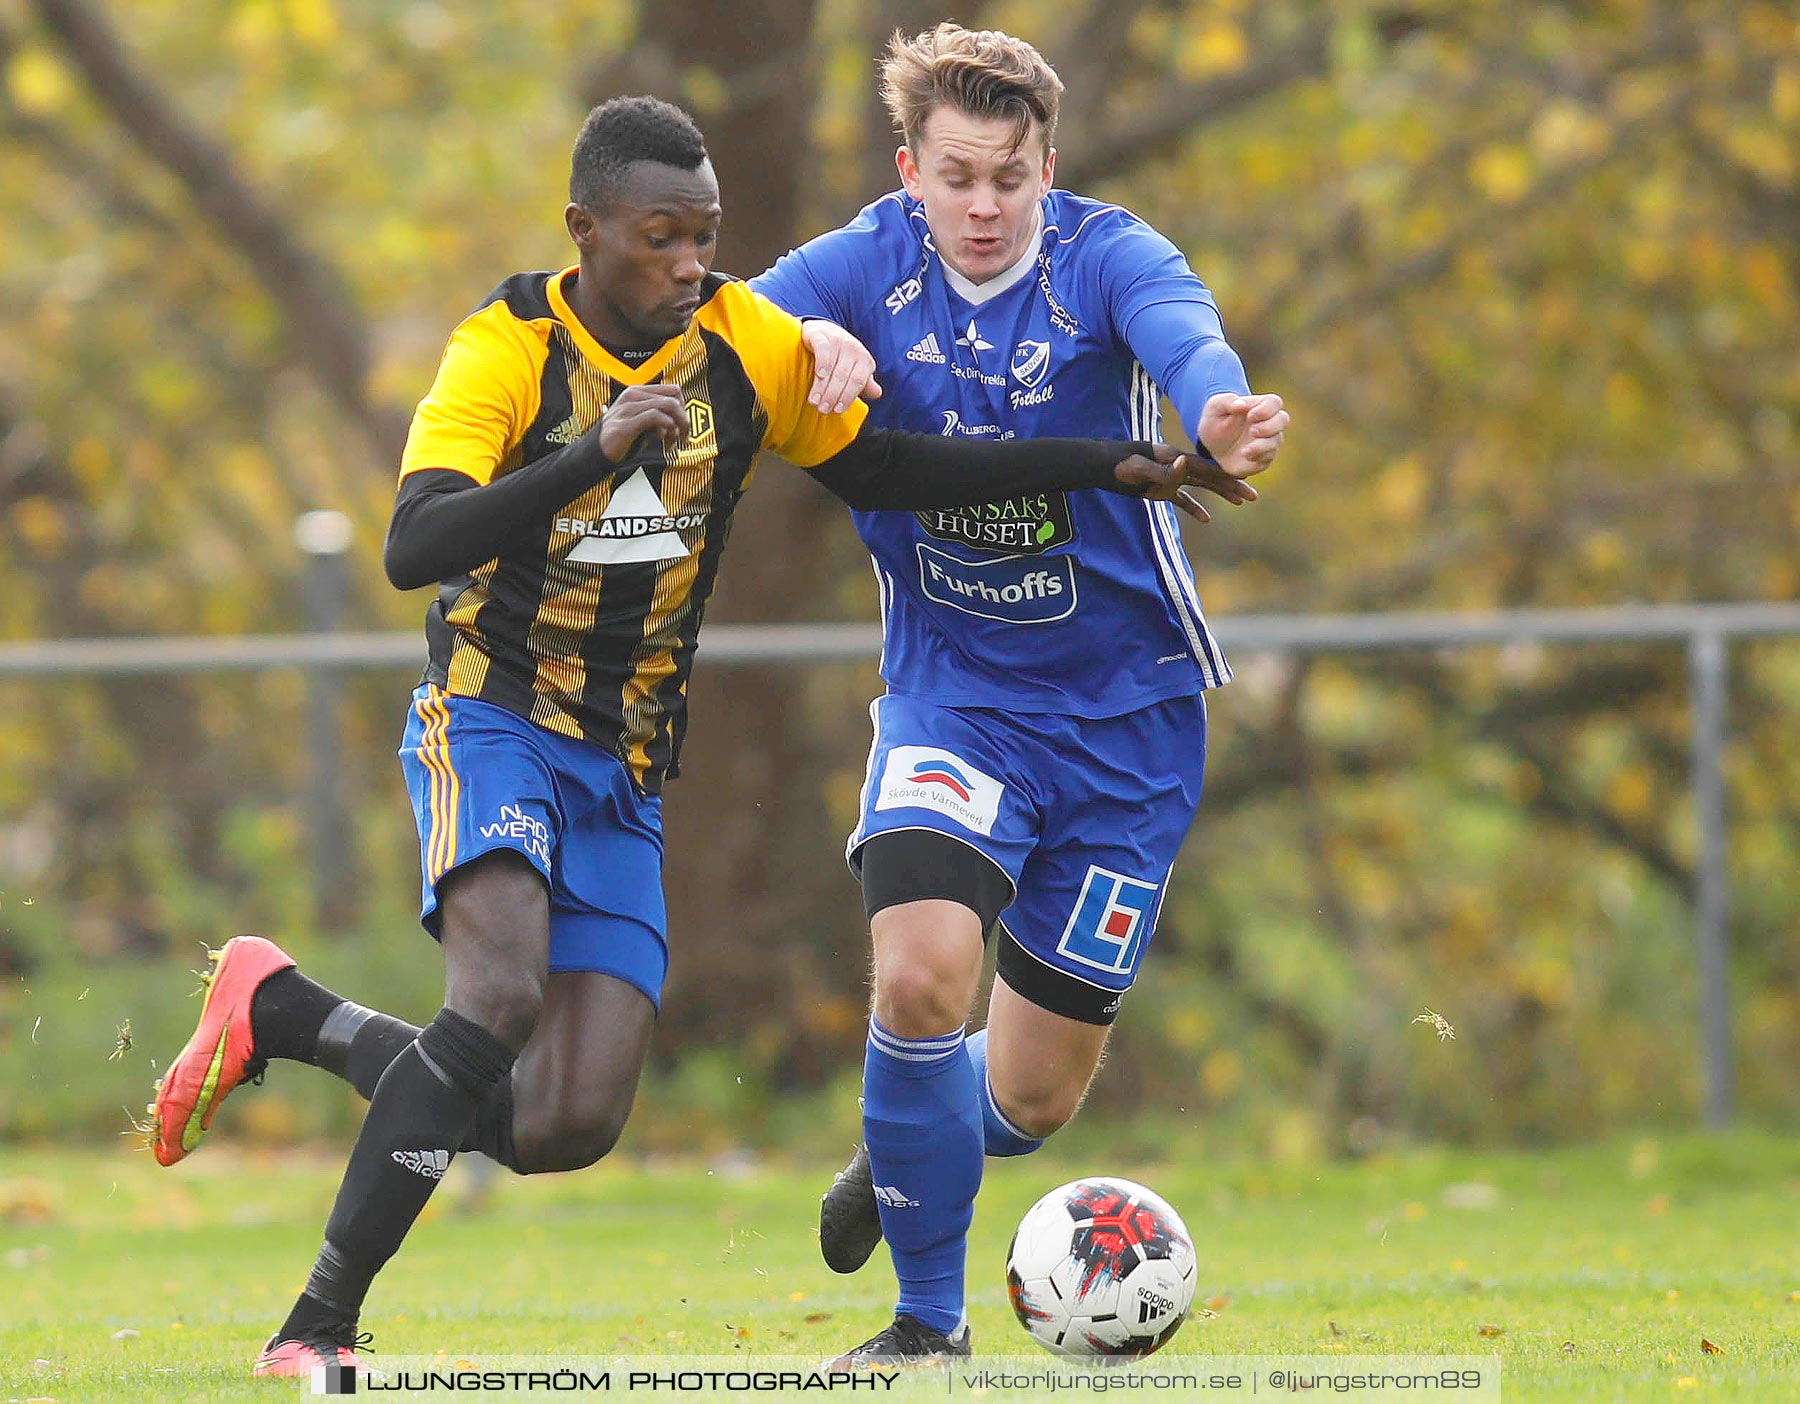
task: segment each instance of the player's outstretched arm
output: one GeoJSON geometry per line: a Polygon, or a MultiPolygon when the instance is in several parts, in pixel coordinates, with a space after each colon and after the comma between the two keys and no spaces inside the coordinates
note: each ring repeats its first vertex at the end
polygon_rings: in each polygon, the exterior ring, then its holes
{"type": "Polygon", "coordinates": [[[1186,425],[1217,465],[1198,485],[1234,503],[1256,500],[1232,486],[1272,465],[1289,420],[1279,396],[1251,394],[1242,362],[1227,340],[1214,298],[1172,242],[1137,218],[1120,211],[1088,237],[1096,287],[1125,346],[1169,397],[1186,425]]]}
{"type": "Polygon", "coordinates": [[[948,438],[936,435],[866,427],[838,454],[806,470],[855,510],[918,510],[977,505],[1002,498],[1039,492],[1100,489],[1170,501],[1199,520],[1208,520],[1204,508],[1185,490],[1206,474],[1205,460],[1167,445],[1078,439],[995,440],[948,438]]]}
{"type": "Polygon", "coordinates": [[[481,486],[463,472],[445,468],[419,468],[402,477],[384,548],[384,569],[395,588],[412,589],[460,576],[504,553],[562,508],[606,477],[646,432],[677,446],[688,432],[685,403],[680,387],[656,384],[622,390],[599,421],[572,444],[481,486]]]}

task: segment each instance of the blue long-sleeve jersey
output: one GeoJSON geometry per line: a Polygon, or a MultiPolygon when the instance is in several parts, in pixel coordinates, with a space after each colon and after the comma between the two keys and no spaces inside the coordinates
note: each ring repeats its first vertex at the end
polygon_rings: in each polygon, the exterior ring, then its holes
{"type": "MultiPolygon", "coordinates": [[[[1242,364],[1226,342],[1214,300],[1172,243],[1124,209],[1053,189],[1044,199],[1037,244],[1010,269],[976,286],[941,262],[920,204],[898,191],[872,203],[854,221],[786,255],[751,285],[796,316],[826,318],[850,330],[873,351],[884,396],[870,407],[872,423],[911,430],[999,438],[1061,436],[1158,440],[1160,385],[1192,431],[1212,393],[1248,391],[1242,364]]],[[[879,579],[885,636],[882,672],[890,691],[949,705],[1106,717],[1227,682],[1231,673],[1204,620],[1172,506],[1109,492],[1037,495],[966,510],[854,513],[879,579]]]]}

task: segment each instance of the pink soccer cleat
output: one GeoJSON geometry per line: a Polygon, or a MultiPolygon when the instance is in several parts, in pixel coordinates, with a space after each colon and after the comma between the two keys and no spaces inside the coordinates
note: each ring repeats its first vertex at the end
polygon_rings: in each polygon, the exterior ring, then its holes
{"type": "Polygon", "coordinates": [[[155,1158],[164,1166],[174,1165],[197,1147],[227,1095],[247,1078],[259,1078],[266,1063],[255,1056],[251,1028],[251,1006],[256,989],[270,976],[295,965],[295,961],[270,940],[253,935],[238,935],[220,950],[209,952],[210,969],[202,975],[205,998],[195,1032],[156,1087],[148,1129],[155,1158]]]}
{"type": "Polygon", "coordinates": [[[372,1338],[366,1334],[358,1337],[354,1320],[343,1322],[341,1331],[335,1322],[303,1339],[278,1339],[280,1333],[270,1338],[257,1358],[252,1371],[254,1377],[306,1377],[322,1367],[347,1366],[366,1373],[367,1367],[355,1353],[356,1347],[365,1347],[372,1338]]]}

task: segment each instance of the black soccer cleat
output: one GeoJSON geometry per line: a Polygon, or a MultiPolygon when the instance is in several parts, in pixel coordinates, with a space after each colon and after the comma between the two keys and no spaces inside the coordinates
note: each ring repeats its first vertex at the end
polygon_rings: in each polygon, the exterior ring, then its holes
{"type": "Polygon", "coordinates": [[[890,1325],[855,1349],[830,1361],[825,1368],[828,1372],[851,1372],[886,1367],[946,1366],[956,1359],[970,1358],[972,1352],[970,1329],[966,1321],[948,1336],[908,1315],[900,1314],[890,1325]]]}
{"type": "Polygon", "coordinates": [[[840,1274],[854,1273],[863,1266],[883,1237],[868,1148],[864,1145],[859,1147],[850,1164],[836,1176],[832,1185],[821,1198],[819,1232],[821,1253],[828,1267],[840,1274]]]}

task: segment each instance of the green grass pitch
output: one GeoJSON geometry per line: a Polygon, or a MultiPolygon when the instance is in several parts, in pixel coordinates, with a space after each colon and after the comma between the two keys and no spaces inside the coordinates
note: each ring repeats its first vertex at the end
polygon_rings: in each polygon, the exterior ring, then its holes
{"type": "MultiPolygon", "coordinates": [[[[991,1164],[971,1245],[971,1314],[979,1354],[1049,1364],[1012,1321],[1001,1278],[1006,1243],[1020,1213],[1045,1189],[1082,1173],[1122,1173],[1155,1187],[1182,1209],[1199,1248],[1201,1300],[1217,1315],[1188,1322],[1163,1356],[1410,1353],[1497,1355],[1506,1401],[1792,1401],[1800,1398],[1800,1142],[1741,1133],[1619,1142],[1542,1154],[1410,1151],[1350,1164],[1291,1169],[1116,1163],[1065,1153],[991,1164]]],[[[620,1157],[586,1173],[530,1180],[501,1176],[485,1206],[466,1205],[457,1171],[374,1291],[363,1319],[379,1354],[765,1354],[822,1357],[862,1340],[885,1320],[893,1285],[883,1252],[858,1276],[833,1277],[816,1258],[815,1197],[835,1166],[772,1165],[736,1170],[620,1157]]],[[[337,1182],[338,1152],[261,1153],[218,1142],[167,1172],[142,1153],[0,1148],[0,1400],[265,1400],[297,1396],[301,1385],[248,1380],[248,1363],[304,1278],[337,1182]]]]}

